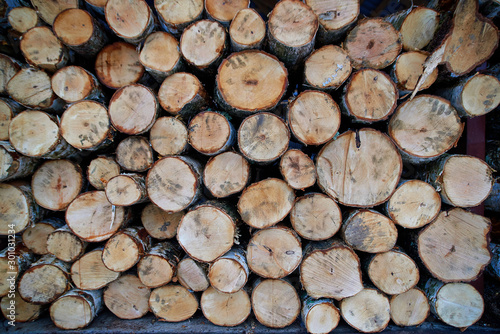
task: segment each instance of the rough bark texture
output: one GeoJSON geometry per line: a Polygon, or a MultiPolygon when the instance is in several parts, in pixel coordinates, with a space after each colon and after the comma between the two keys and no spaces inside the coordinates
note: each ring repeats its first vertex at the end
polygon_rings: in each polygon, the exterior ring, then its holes
{"type": "Polygon", "coordinates": [[[87,327],[97,316],[103,306],[102,290],[86,291],[78,289],[72,289],[63,295],[50,306],[50,316],[54,324],[61,329],[78,329],[87,327]]]}

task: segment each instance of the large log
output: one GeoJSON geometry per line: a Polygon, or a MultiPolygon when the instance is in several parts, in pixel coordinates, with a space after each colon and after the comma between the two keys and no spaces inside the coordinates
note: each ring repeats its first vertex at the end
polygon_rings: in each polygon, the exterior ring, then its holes
{"type": "Polygon", "coordinates": [[[47,242],[47,247],[48,253],[52,254],[57,258],[63,261],[71,263],[75,261],[83,255],[87,246],[87,242],[82,241],[82,240],[72,233],[68,226],[66,225],[51,233],[48,237],[47,242]]]}
{"type": "Polygon", "coordinates": [[[232,248],[231,250],[210,264],[208,275],[211,286],[221,292],[231,294],[240,291],[248,281],[250,274],[245,251],[241,248],[232,248]]]}
{"type": "Polygon", "coordinates": [[[217,198],[222,198],[230,196],[240,192],[245,188],[249,180],[251,171],[249,162],[244,157],[237,153],[231,151],[220,154],[210,159],[205,166],[203,174],[203,181],[206,188],[207,188],[211,195],[217,198]]]}
{"type": "Polygon", "coordinates": [[[247,292],[243,289],[233,293],[223,293],[211,287],[204,291],[201,297],[200,304],[203,315],[212,323],[219,326],[231,327],[239,325],[247,319],[251,312],[251,302],[247,292]]]}
{"type": "Polygon", "coordinates": [[[137,272],[139,278],[143,284],[150,288],[156,288],[168,284],[173,278],[176,272],[177,266],[180,260],[180,248],[176,245],[170,242],[161,242],[152,247],[140,260],[137,265],[137,272]]]}
{"type": "Polygon", "coordinates": [[[156,239],[162,240],[169,239],[175,237],[177,232],[177,228],[181,220],[184,215],[184,211],[175,212],[173,213],[165,211],[156,205],[151,203],[144,207],[141,213],[141,221],[144,227],[147,231],[150,236],[156,239]]]}
{"type": "Polygon", "coordinates": [[[250,0],[234,0],[230,1],[218,0],[205,0],[205,8],[208,18],[217,21],[226,27],[228,27],[235,16],[239,11],[249,7],[250,5],[250,0]]]}
{"type": "Polygon", "coordinates": [[[2,212],[2,217],[0,221],[0,235],[7,235],[12,234],[12,230],[16,234],[23,231],[28,227],[39,221],[43,217],[44,212],[34,200],[31,188],[28,184],[20,184],[16,185],[5,183],[0,183],[0,212],[2,212]]]}
{"type": "Polygon", "coordinates": [[[22,240],[23,244],[31,250],[35,254],[40,255],[44,255],[49,253],[47,242],[49,235],[57,229],[64,226],[64,221],[60,219],[56,218],[46,218],[27,228],[22,234],[22,240]]]}
{"type": "Polygon", "coordinates": [[[57,299],[50,307],[50,317],[53,322],[58,328],[66,330],[85,328],[96,318],[103,306],[102,292],[101,290],[85,291],[78,289],[72,289],[57,299]]]}
{"type": "Polygon", "coordinates": [[[177,322],[183,321],[189,319],[197,310],[199,306],[198,301],[194,295],[182,286],[170,284],[155,289],[151,293],[149,300],[149,306],[151,310],[160,321],[177,322]]]}
{"type": "Polygon", "coordinates": [[[189,144],[197,151],[205,155],[213,156],[229,150],[235,141],[236,131],[227,117],[220,113],[212,111],[206,111],[196,114],[190,121],[188,127],[188,136],[189,144]]]}
{"type": "Polygon", "coordinates": [[[126,2],[119,0],[108,0],[105,7],[105,18],[109,26],[117,36],[129,43],[138,44],[142,42],[155,28],[155,17],[152,10],[144,0],[129,0],[126,2]]]}
{"type": "Polygon", "coordinates": [[[314,163],[310,157],[301,151],[296,149],[291,149],[284,153],[280,161],[280,172],[287,183],[294,189],[301,190],[313,186],[316,182],[316,171],[314,163]]]}
{"type": "Polygon", "coordinates": [[[399,326],[417,326],[423,323],[427,318],[429,316],[430,308],[427,297],[423,291],[417,288],[413,288],[404,293],[392,296],[390,300],[391,314],[391,318],[394,323],[399,326]]]}
{"type": "Polygon", "coordinates": [[[94,75],[80,66],[71,65],[73,66],[67,66],[59,70],[52,76],[51,81],[53,92],[62,99],[69,103],[76,102],[82,100],[91,100],[102,101],[104,97],[100,83],[94,75]]]}
{"type": "Polygon", "coordinates": [[[27,62],[32,65],[48,71],[49,72],[53,72],[65,66],[69,60],[69,54],[67,48],[59,41],[50,28],[44,26],[42,27],[36,27],[23,34],[20,44],[21,51],[27,62]]]}
{"type": "Polygon", "coordinates": [[[351,61],[346,51],[338,46],[334,45],[326,45],[312,52],[305,61],[304,66],[304,84],[312,88],[329,92],[333,91],[340,87],[349,77],[352,70],[351,61]]]}
{"type": "Polygon", "coordinates": [[[32,5],[37,12],[41,19],[45,21],[47,24],[52,25],[54,21],[58,14],[66,9],[73,8],[78,8],[80,4],[79,0],[55,0],[51,1],[41,0],[30,0],[32,5]]]}
{"type": "Polygon", "coordinates": [[[149,301],[151,293],[150,289],[143,284],[141,282],[138,277],[132,274],[128,274],[122,276],[109,284],[107,286],[103,294],[104,303],[109,310],[120,319],[137,319],[142,317],[149,312],[149,301]]]}
{"type": "Polygon", "coordinates": [[[343,319],[352,327],[360,332],[367,333],[379,332],[385,329],[389,323],[391,310],[389,301],[387,297],[376,289],[366,288],[354,296],[343,299],[340,303],[340,309],[343,319]]]}
{"type": "Polygon", "coordinates": [[[153,166],[154,160],[153,151],[149,142],[146,137],[138,136],[129,136],[120,142],[115,150],[117,163],[125,170],[133,172],[144,172],[148,170],[153,166]]]}
{"type": "Polygon", "coordinates": [[[266,24],[258,12],[251,8],[245,8],[238,11],[231,22],[229,29],[229,35],[232,53],[248,49],[261,49],[264,43],[266,32],[266,24]]]}
{"type": "Polygon", "coordinates": [[[148,252],[151,247],[151,238],[143,227],[128,227],[119,231],[110,238],[105,245],[102,254],[102,259],[105,266],[109,269],[118,272],[124,272],[131,268],[148,252]]]}
{"type": "Polygon", "coordinates": [[[184,67],[179,48],[179,42],[171,35],[165,32],[159,31],[150,34],[146,39],[140,53],[139,58],[140,62],[151,75],[160,83],[167,77],[177,72],[181,71],[184,67]]]}
{"type": "Polygon", "coordinates": [[[89,182],[92,186],[98,190],[104,190],[107,182],[113,177],[120,173],[120,166],[113,157],[107,156],[99,156],[94,159],[90,161],[87,171],[87,178],[89,182]]]}
{"type": "Polygon", "coordinates": [[[176,37],[180,37],[183,31],[186,27],[202,18],[204,11],[204,1],[202,0],[185,1],[181,2],[170,0],[155,0],[154,5],[157,12],[159,20],[164,30],[172,34],[176,37]]]}
{"type": "Polygon", "coordinates": [[[174,117],[159,117],[150,129],[150,136],[149,140],[153,149],[161,156],[181,155],[187,151],[189,147],[188,142],[188,131],[186,125],[180,120],[174,117]]]}
{"type": "Polygon", "coordinates": [[[208,264],[198,262],[194,260],[188,256],[187,256],[178,263],[177,269],[177,278],[180,284],[189,290],[197,292],[204,291],[209,288],[210,284],[207,273],[208,271],[208,264]]]}
{"type": "Polygon", "coordinates": [[[84,290],[98,290],[103,288],[108,284],[114,281],[120,277],[120,273],[112,271],[105,267],[104,263],[102,261],[102,247],[89,251],[73,263],[71,267],[71,275],[72,281],[77,288],[84,290]]]}
{"type": "Polygon", "coordinates": [[[338,326],[340,319],[340,311],[335,305],[333,300],[324,298],[314,299],[306,295],[302,300],[301,318],[302,322],[305,326],[308,333],[316,334],[329,333],[333,331],[338,326]]]}

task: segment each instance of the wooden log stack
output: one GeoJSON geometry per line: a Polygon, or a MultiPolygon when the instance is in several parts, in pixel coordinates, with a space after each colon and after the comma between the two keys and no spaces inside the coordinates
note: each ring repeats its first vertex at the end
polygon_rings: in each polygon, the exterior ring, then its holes
{"type": "Polygon", "coordinates": [[[336,328],[340,319],[360,332],[382,332],[391,321],[398,326],[420,326],[431,313],[446,324],[463,329],[477,322],[488,305],[470,282],[479,278],[492,259],[489,242],[490,219],[467,210],[481,204],[492,191],[496,173],[487,163],[460,150],[466,119],[499,112],[500,85],[493,55],[499,44],[498,29],[474,0],[459,0],[450,9],[413,7],[386,17],[359,18],[360,0],[284,0],[277,3],[267,17],[251,8],[250,0],[147,1],[143,0],[7,1],[10,26],[11,54],[0,54],[0,236],[6,247],[0,254],[0,292],[2,313],[10,321],[33,321],[46,313],[61,330],[88,327],[104,307],[120,319],[139,319],[151,311],[160,322],[182,322],[198,313],[217,326],[240,326],[252,313],[261,325],[282,329],[301,317],[309,333],[327,333],[336,328]]]}

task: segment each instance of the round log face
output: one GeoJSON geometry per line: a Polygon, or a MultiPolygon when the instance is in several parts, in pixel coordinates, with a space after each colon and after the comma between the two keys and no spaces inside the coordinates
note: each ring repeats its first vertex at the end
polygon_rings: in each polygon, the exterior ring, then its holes
{"type": "Polygon", "coordinates": [[[136,172],[144,172],[151,168],[154,161],[152,149],[148,140],[145,137],[129,136],[119,143],[116,149],[116,158],[117,162],[123,169],[136,172]]]}
{"type": "Polygon", "coordinates": [[[137,270],[138,276],[142,283],[150,288],[154,288],[162,286],[169,283],[172,278],[174,273],[174,269],[168,261],[164,258],[153,254],[150,254],[145,256],[141,259],[137,265],[137,270]]]}
{"type": "Polygon", "coordinates": [[[39,19],[37,14],[35,10],[31,8],[27,7],[14,7],[9,11],[8,16],[8,20],[13,29],[21,33],[24,33],[37,25],[39,19]]]}
{"type": "Polygon", "coordinates": [[[44,307],[41,305],[32,304],[27,302],[22,299],[20,295],[16,291],[14,298],[10,298],[6,296],[2,298],[0,304],[1,310],[5,318],[8,319],[7,316],[11,314],[11,310],[9,310],[9,306],[11,309],[11,301],[15,301],[15,321],[20,323],[34,321],[43,313],[44,307]]]}
{"type": "Polygon", "coordinates": [[[34,253],[40,255],[44,255],[48,253],[47,246],[47,240],[50,234],[55,231],[56,228],[51,225],[52,224],[42,222],[38,222],[33,226],[28,227],[23,233],[22,236],[23,243],[34,253]]]}
{"type": "Polygon", "coordinates": [[[62,12],[56,17],[53,27],[54,32],[59,39],[65,44],[69,46],[77,46],[85,43],[90,40],[94,32],[94,25],[92,17],[89,13],[83,10],[74,8],[76,9],[69,9],[62,12]]]}
{"type": "Polygon", "coordinates": [[[325,145],[318,155],[316,166],[319,186],[330,196],[343,205],[359,207],[371,207],[385,202],[392,194],[396,188],[402,171],[402,160],[395,147],[387,136],[373,129],[366,128],[355,132],[347,131],[329,143],[325,145]]]}
{"type": "Polygon", "coordinates": [[[159,31],[149,35],[145,41],[139,57],[141,63],[146,67],[155,70],[165,72],[171,71],[179,61],[181,57],[181,54],[179,50],[179,43],[173,36],[165,32],[159,31]]]}
{"type": "Polygon", "coordinates": [[[415,262],[406,254],[396,251],[388,251],[390,252],[380,253],[374,256],[368,267],[368,275],[373,284],[383,292],[390,295],[401,294],[413,288],[419,282],[419,271],[415,262]]]}
{"type": "Polygon", "coordinates": [[[379,332],[386,328],[390,320],[390,306],[389,301],[386,296],[374,289],[365,289],[354,296],[345,299],[341,301],[340,306],[341,314],[344,319],[349,325],[358,330],[365,333],[379,332]]]}
{"type": "Polygon", "coordinates": [[[166,78],[161,85],[158,92],[158,99],[163,109],[171,114],[176,115],[187,105],[194,100],[197,95],[204,91],[202,84],[197,77],[192,74],[183,72],[178,72],[166,78]]]}
{"type": "Polygon", "coordinates": [[[218,292],[214,287],[210,287],[202,294],[200,303],[203,314],[211,323],[220,326],[230,327],[238,325],[245,321],[251,313],[251,304],[250,299],[246,291],[240,290],[237,292],[229,294],[218,292]]]}
{"type": "Polygon", "coordinates": [[[10,230],[13,230],[18,233],[24,230],[30,222],[30,216],[31,216],[29,199],[26,196],[19,188],[9,184],[0,183],[0,212],[2,212],[2,220],[0,226],[0,235],[8,235],[10,230]]]}
{"type": "Polygon", "coordinates": [[[244,267],[236,260],[227,258],[221,258],[216,260],[211,264],[208,276],[211,284],[211,286],[224,293],[233,293],[242,289],[246,283],[248,278],[244,267]]]}
{"type": "MultiPolygon", "coordinates": [[[[429,55],[429,53],[421,51],[412,51],[410,52],[406,52],[399,55],[395,63],[395,75],[397,82],[398,88],[402,90],[413,90],[415,89],[419,79],[424,71],[423,65],[429,55]]],[[[429,88],[436,80],[438,76],[438,69],[436,68],[430,75],[426,77],[419,90],[423,90],[429,88]]]]}
{"type": "Polygon", "coordinates": [[[90,162],[87,172],[87,177],[91,185],[98,190],[104,190],[107,182],[113,177],[120,173],[120,167],[114,159],[109,157],[102,156],[94,159],[90,162]]]}
{"type": "Polygon", "coordinates": [[[326,45],[315,51],[309,56],[305,62],[304,73],[306,83],[318,89],[336,89],[344,83],[349,77],[352,70],[351,61],[346,51],[338,46],[334,45],[326,45]]]}
{"type": "Polygon", "coordinates": [[[198,292],[201,291],[205,291],[210,285],[208,278],[204,270],[201,265],[194,260],[189,257],[187,257],[180,261],[177,268],[177,277],[181,285],[190,290],[198,292]]]}
{"type": "Polygon", "coordinates": [[[293,203],[295,199],[295,195],[293,189],[284,181],[277,179],[270,178],[253,184],[246,188],[243,192],[238,202],[238,210],[244,222],[253,227],[261,229],[272,226],[285,218],[293,207],[293,203]]]}
{"type": "Polygon", "coordinates": [[[142,192],[141,188],[135,180],[129,176],[125,175],[117,175],[109,180],[105,187],[106,196],[109,202],[114,205],[119,206],[129,206],[136,203],[141,200],[141,196],[142,192]]]}
{"type": "Polygon", "coordinates": [[[150,142],[153,149],[162,156],[179,155],[185,150],[188,143],[188,131],[184,123],[176,118],[172,117],[161,117],[156,120],[150,131],[150,142]]]}
{"type": "Polygon", "coordinates": [[[239,11],[243,9],[248,8],[250,4],[250,0],[234,0],[230,1],[218,0],[205,0],[205,7],[208,14],[214,19],[220,22],[229,23],[239,11]]]}
{"type": "Polygon", "coordinates": [[[74,262],[71,268],[71,278],[76,287],[83,290],[98,290],[117,279],[120,275],[120,273],[112,271],[105,267],[104,263],[102,261],[102,250],[97,249],[84,254],[81,258],[74,262]]]}
{"type": "Polygon", "coordinates": [[[230,122],[223,115],[216,112],[209,111],[205,111],[194,116],[191,120],[188,127],[188,136],[190,145],[200,153],[208,155],[214,155],[225,147],[226,147],[231,137],[231,131],[232,131],[230,122]]]}
{"type": "Polygon", "coordinates": [[[51,86],[51,80],[48,74],[44,71],[33,68],[29,68],[23,69],[16,73],[6,84],[8,94],[16,101],[26,106],[34,108],[45,108],[50,107],[53,102],[54,96],[51,86]]]}
{"type": "Polygon", "coordinates": [[[63,296],[53,303],[50,308],[50,316],[52,321],[58,328],[65,329],[73,329],[86,328],[92,320],[94,312],[88,301],[81,297],[74,295],[69,296],[63,296]]]}
{"type": "Polygon", "coordinates": [[[329,333],[334,330],[337,326],[340,320],[340,314],[339,310],[335,307],[333,303],[322,302],[315,305],[309,310],[305,319],[305,325],[308,333],[316,334],[329,333]]]}
{"type": "Polygon", "coordinates": [[[185,288],[179,285],[165,285],[167,286],[160,287],[152,291],[149,300],[149,305],[151,310],[160,321],[177,322],[187,320],[195,313],[198,308],[198,302],[194,296],[185,288]]]}
{"type": "Polygon", "coordinates": [[[249,8],[245,8],[238,11],[232,20],[230,25],[229,32],[232,41],[241,46],[250,48],[261,42],[265,38],[266,30],[266,25],[264,21],[254,9],[249,8]]]}
{"type": "Polygon", "coordinates": [[[52,88],[55,94],[68,102],[75,102],[86,98],[91,92],[94,85],[93,78],[82,67],[76,66],[67,66],[57,71],[52,77],[51,80],[52,88]]]}
{"type": "Polygon", "coordinates": [[[138,242],[132,236],[122,232],[118,232],[107,241],[103,249],[102,258],[104,265],[109,269],[118,272],[123,272],[133,267],[139,260],[142,254],[142,249],[140,249],[138,242]]]}
{"type": "Polygon", "coordinates": [[[472,325],[480,319],[484,311],[484,301],[480,293],[471,285],[463,283],[449,283],[440,288],[436,296],[435,309],[437,314],[442,321],[449,325],[459,328],[466,328],[472,325]]]}
{"type": "Polygon", "coordinates": [[[43,264],[32,267],[25,272],[21,277],[18,283],[18,290],[22,298],[26,301],[35,304],[48,304],[54,301],[66,291],[68,287],[68,280],[65,272],[55,265],[43,264]],[[50,285],[46,283],[50,281],[50,285]]]}
{"type": "Polygon", "coordinates": [[[310,6],[319,19],[319,23],[323,26],[325,30],[336,30],[344,27],[354,22],[358,17],[360,10],[360,1],[354,1],[336,0],[332,1],[311,0],[306,0],[305,3],[310,6]]]}
{"type": "MultiPolygon", "coordinates": [[[[20,71],[20,67],[16,61],[11,58],[7,56],[2,54],[0,57],[0,68],[4,69],[0,75],[0,92],[3,94],[7,93],[7,86],[10,80],[20,71]]],[[[43,73],[47,76],[49,75],[43,73]]]]}
{"type": "Polygon", "coordinates": [[[180,47],[183,57],[191,64],[199,68],[203,68],[207,67],[216,61],[222,54],[225,47],[226,34],[225,29],[222,25],[217,22],[206,20],[200,20],[185,29],[180,40],[180,47]]]}
{"type": "Polygon", "coordinates": [[[138,319],[145,315],[149,310],[148,302],[150,298],[151,292],[149,288],[142,284],[137,276],[131,275],[124,275],[109,284],[103,294],[104,303],[111,312],[119,318],[124,319],[138,319]]]}
{"type": "Polygon", "coordinates": [[[130,39],[138,38],[147,28],[149,23],[152,18],[152,12],[146,1],[140,0],[129,0],[126,2],[119,0],[108,0],[105,9],[105,18],[110,28],[120,37],[130,39]]]}
{"type": "Polygon", "coordinates": [[[406,50],[419,50],[424,48],[433,38],[439,24],[439,14],[437,11],[423,7],[417,7],[411,11],[403,22],[400,29],[403,48],[406,50]]]}
{"type": "Polygon", "coordinates": [[[164,21],[173,25],[180,25],[184,23],[187,23],[192,21],[201,15],[204,9],[204,0],[195,0],[187,2],[178,2],[170,0],[155,0],[154,3],[156,9],[159,15],[164,21]]]}
{"type": "Polygon", "coordinates": [[[51,29],[47,27],[35,27],[26,32],[20,42],[20,48],[27,61],[37,67],[53,72],[60,67],[65,55],[65,48],[63,45],[53,33],[51,29]]]}
{"type": "Polygon", "coordinates": [[[83,254],[86,245],[76,236],[69,231],[56,231],[49,236],[47,243],[47,248],[49,253],[53,255],[57,258],[63,261],[68,262],[72,262],[74,261],[83,254]]]}
{"type": "Polygon", "coordinates": [[[178,224],[184,215],[183,211],[172,213],[167,212],[163,210],[154,204],[150,202],[143,210],[141,214],[141,221],[144,227],[147,231],[153,238],[162,240],[172,238],[176,236],[178,224]]]}
{"type": "Polygon", "coordinates": [[[428,316],[430,311],[428,300],[425,294],[421,289],[413,288],[406,292],[392,297],[390,301],[391,313],[391,318],[396,325],[401,326],[417,326],[424,322],[428,316]]]}
{"type": "Polygon", "coordinates": [[[237,153],[229,151],[218,155],[209,160],[204,170],[203,180],[206,187],[214,197],[222,198],[241,192],[246,185],[250,176],[250,166],[246,159],[237,153]]]}
{"type": "Polygon", "coordinates": [[[465,84],[461,94],[462,104],[465,109],[471,117],[484,115],[496,108],[500,103],[500,81],[493,76],[481,74],[477,74],[465,84]]]}
{"type": "Polygon", "coordinates": [[[103,84],[112,89],[117,89],[136,82],[142,77],[145,71],[139,60],[139,55],[134,45],[122,42],[116,42],[105,47],[100,51],[96,58],[95,67],[96,75],[103,84]]]}
{"type": "Polygon", "coordinates": [[[280,163],[280,171],[286,181],[292,188],[301,190],[313,186],[316,182],[316,172],[314,162],[304,153],[302,151],[293,149],[294,150],[288,150],[282,157],[280,163]]]}

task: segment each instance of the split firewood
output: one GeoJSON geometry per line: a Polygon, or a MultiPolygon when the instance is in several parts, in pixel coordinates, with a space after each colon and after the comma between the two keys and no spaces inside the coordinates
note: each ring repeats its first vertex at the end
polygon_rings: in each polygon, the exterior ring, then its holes
{"type": "Polygon", "coordinates": [[[209,288],[210,284],[208,277],[208,264],[198,262],[194,260],[188,256],[185,256],[179,263],[177,267],[177,278],[180,284],[189,290],[197,292],[204,291],[209,288]]]}
{"type": "Polygon", "coordinates": [[[220,113],[209,111],[205,111],[199,113],[192,118],[188,126],[188,137],[189,143],[196,151],[209,156],[214,156],[230,149],[234,142],[236,135],[236,131],[227,117],[220,113]]]}
{"type": "Polygon", "coordinates": [[[232,20],[229,29],[229,35],[232,53],[248,49],[261,49],[264,43],[266,32],[266,24],[258,12],[251,8],[245,8],[238,11],[232,20]]]}
{"type": "Polygon", "coordinates": [[[350,326],[359,331],[365,333],[381,332],[386,328],[390,320],[390,315],[391,311],[389,301],[387,297],[376,289],[366,288],[354,296],[343,299],[340,303],[340,309],[342,317],[350,326]]]}
{"type": "Polygon", "coordinates": [[[48,253],[52,254],[57,258],[63,261],[71,263],[75,261],[83,255],[88,244],[73,234],[67,225],[65,225],[51,233],[48,237],[47,242],[47,247],[48,253]]]}
{"type": "Polygon", "coordinates": [[[79,0],[55,0],[51,1],[39,0],[30,0],[31,4],[37,12],[41,19],[47,23],[47,24],[52,25],[54,21],[58,14],[66,9],[75,8],[79,8],[80,4],[79,0]]]}
{"type": "Polygon", "coordinates": [[[155,17],[152,10],[144,0],[129,0],[126,2],[119,0],[108,0],[105,7],[105,18],[109,26],[117,36],[129,43],[138,44],[144,40],[155,28],[155,17]]]}
{"type": "Polygon", "coordinates": [[[191,24],[201,19],[204,13],[204,1],[200,0],[186,1],[180,2],[168,0],[155,0],[154,5],[157,12],[159,20],[164,30],[172,34],[176,37],[180,37],[185,28],[191,24]]]}
{"type": "Polygon", "coordinates": [[[113,177],[120,174],[120,166],[113,157],[107,156],[99,156],[94,159],[90,161],[87,171],[87,178],[89,182],[92,186],[98,190],[104,190],[107,182],[113,177]]]}
{"type": "Polygon", "coordinates": [[[164,211],[156,205],[151,203],[144,207],[141,214],[141,221],[144,227],[147,231],[150,236],[156,239],[162,240],[169,239],[175,237],[177,232],[177,228],[180,222],[184,215],[184,211],[175,212],[173,213],[164,211]]]}
{"type": "Polygon", "coordinates": [[[174,322],[178,322],[186,320],[193,316],[199,306],[198,301],[194,295],[181,285],[176,285],[170,284],[154,289],[151,293],[149,300],[149,306],[151,310],[160,321],[174,322]]]}
{"type": "Polygon", "coordinates": [[[72,289],[57,299],[50,307],[50,315],[51,319],[56,326],[61,329],[78,329],[87,327],[98,315],[103,306],[102,290],[86,291],[78,289],[72,289]]]}
{"type": "Polygon", "coordinates": [[[72,65],[62,68],[55,73],[54,74],[51,79],[51,85],[54,93],[62,99],[69,103],[76,102],[82,100],[95,100],[103,103],[104,97],[100,83],[93,74],[81,67],[72,65]]]}
{"type": "Polygon", "coordinates": [[[240,291],[246,284],[250,275],[249,267],[248,266],[245,251],[241,248],[233,248],[222,256],[217,259],[210,265],[208,275],[211,286],[221,292],[231,294],[240,291]]]}
{"type": "Polygon", "coordinates": [[[316,171],[314,163],[311,158],[301,151],[296,149],[290,149],[281,157],[280,164],[280,171],[287,183],[294,189],[301,190],[313,186],[316,182],[316,171]]]}
{"type": "Polygon", "coordinates": [[[86,253],[72,264],[71,269],[71,278],[76,287],[83,290],[98,290],[103,288],[108,284],[119,278],[121,273],[109,270],[102,261],[102,246],[86,253]]]}
{"type": "Polygon", "coordinates": [[[34,27],[39,26],[42,24],[40,19],[35,10],[29,7],[15,7],[10,10],[8,14],[8,21],[12,28],[16,31],[22,34],[26,32],[30,29],[34,27]]]}
{"type": "Polygon", "coordinates": [[[203,180],[204,184],[212,196],[219,198],[227,197],[240,192],[245,188],[249,180],[251,170],[250,165],[244,157],[235,152],[229,151],[220,154],[210,159],[206,165],[203,174],[203,180]]]}
{"type": "Polygon", "coordinates": [[[103,294],[104,303],[109,310],[120,319],[137,319],[142,317],[149,312],[149,301],[151,293],[150,289],[143,284],[141,282],[137,276],[132,274],[127,274],[108,284],[103,294]]]}
{"type": "Polygon", "coordinates": [[[105,245],[102,254],[102,259],[105,266],[109,269],[118,272],[123,272],[131,268],[148,252],[151,247],[151,238],[143,227],[128,227],[119,231],[110,238],[105,245]]]}
{"type": "Polygon", "coordinates": [[[107,183],[105,189],[107,199],[112,204],[118,206],[129,206],[147,201],[148,200],[145,182],[145,176],[135,173],[125,173],[112,177],[107,183]]]}
{"type": "Polygon", "coordinates": [[[18,291],[17,287],[19,279],[27,269],[29,269],[32,264],[35,260],[35,256],[27,247],[23,245],[19,239],[15,239],[14,241],[10,241],[11,245],[10,246],[14,245],[14,252],[11,246],[11,253],[8,247],[0,251],[0,297],[8,296],[13,293],[18,291]]]}
{"type": "Polygon", "coordinates": [[[143,284],[150,288],[156,288],[170,283],[176,272],[178,264],[180,260],[180,248],[171,242],[164,242],[154,245],[141,259],[137,265],[137,272],[139,278],[143,284]]]}
{"type": "Polygon", "coordinates": [[[399,326],[417,326],[423,323],[427,318],[429,316],[430,308],[428,300],[424,292],[417,288],[412,288],[406,292],[391,297],[390,301],[391,313],[391,318],[394,323],[399,326]]]}
{"type": "Polygon", "coordinates": [[[4,182],[9,180],[18,179],[32,175],[38,165],[39,159],[26,156],[20,154],[7,142],[2,142],[0,145],[0,181],[4,182]]]}
{"type": "Polygon", "coordinates": [[[46,27],[35,27],[24,33],[20,43],[20,49],[27,62],[35,66],[48,71],[53,72],[65,66],[69,60],[69,56],[67,48],[59,41],[50,28],[46,27]]]}
{"type": "Polygon", "coordinates": [[[21,297],[17,291],[12,299],[8,297],[10,296],[5,296],[1,299],[0,306],[3,315],[6,319],[10,319],[12,308],[13,302],[15,306],[14,314],[16,323],[21,323],[34,321],[38,319],[43,313],[46,308],[42,305],[38,305],[26,302],[21,297]]]}
{"type": "Polygon", "coordinates": [[[161,156],[181,155],[187,151],[189,147],[188,142],[188,131],[186,125],[180,120],[174,117],[159,117],[150,129],[150,136],[149,140],[153,149],[161,156]]]}
{"type": "Polygon", "coordinates": [[[151,75],[160,83],[167,77],[177,72],[180,72],[184,67],[179,48],[179,42],[171,35],[165,32],[159,31],[150,34],[146,39],[140,53],[139,58],[140,62],[151,75]]]}
{"type": "Polygon", "coordinates": [[[29,227],[22,233],[22,238],[23,244],[31,250],[35,254],[40,255],[44,255],[49,253],[47,242],[50,234],[59,228],[64,227],[64,221],[60,219],[56,218],[46,218],[29,227]]]}
{"type": "Polygon", "coordinates": [[[250,0],[234,0],[230,1],[218,0],[205,0],[205,8],[208,18],[217,21],[223,25],[227,28],[230,24],[234,17],[239,11],[249,7],[250,5],[250,0]]]}
{"type": "Polygon", "coordinates": [[[312,52],[305,61],[304,66],[304,84],[312,88],[330,92],[335,90],[341,86],[349,77],[352,70],[351,61],[346,51],[338,46],[334,45],[326,45],[312,52]]]}
{"type": "Polygon", "coordinates": [[[154,162],[153,151],[149,142],[146,137],[138,136],[129,136],[119,143],[116,149],[116,162],[125,170],[133,172],[144,172],[148,170],[152,167],[154,162]]]}
{"type": "Polygon", "coordinates": [[[333,300],[324,298],[314,299],[306,295],[302,300],[302,305],[301,316],[302,322],[305,326],[308,333],[316,334],[329,333],[335,329],[338,325],[340,320],[340,311],[335,305],[333,300]]]}
{"type": "Polygon", "coordinates": [[[33,197],[31,187],[27,184],[16,184],[0,183],[0,212],[2,212],[2,219],[0,223],[0,234],[5,236],[12,233],[8,231],[14,231],[14,233],[19,233],[23,231],[28,227],[33,225],[43,217],[44,212],[36,202],[33,197]]]}
{"type": "Polygon", "coordinates": [[[251,312],[251,302],[247,292],[243,289],[240,290],[234,293],[223,293],[211,287],[204,291],[201,297],[200,304],[203,315],[212,323],[219,326],[231,327],[239,325],[247,319],[251,312]]]}

